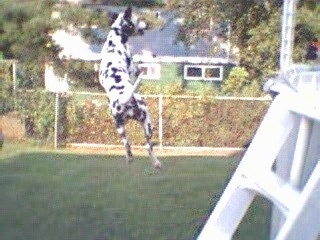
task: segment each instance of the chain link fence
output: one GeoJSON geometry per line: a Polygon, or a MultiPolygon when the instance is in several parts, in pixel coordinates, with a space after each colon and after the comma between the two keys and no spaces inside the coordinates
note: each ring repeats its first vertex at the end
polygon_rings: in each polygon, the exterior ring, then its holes
{"type": "MultiPolygon", "coordinates": [[[[269,106],[270,102],[270,98],[249,98],[182,96],[150,95],[144,97],[150,112],[154,128],[153,140],[160,148],[173,147],[214,148],[241,148],[251,139],[261,120],[269,106]]],[[[55,146],[67,145],[72,146],[122,146],[121,140],[117,133],[113,118],[109,112],[106,95],[104,94],[79,92],[70,92],[67,94],[56,94],[55,115],[55,146]]],[[[145,141],[142,127],[136,121],[129,121],[126,126],[127,133],[133,145],[138,146],[144,145],[145,141]]]]}

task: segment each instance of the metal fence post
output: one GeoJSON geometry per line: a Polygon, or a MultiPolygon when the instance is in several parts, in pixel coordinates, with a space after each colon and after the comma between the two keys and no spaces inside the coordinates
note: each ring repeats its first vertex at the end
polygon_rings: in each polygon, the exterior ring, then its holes
{"type": "Polygon", "coordinates": [[[161,93],[159,96],[158,108],[159,110],[158,116],[159,114],[159,121],[158,125],[159,123],[158,129],[159,127],[159,147],[161,151],[163,147],[163,96],[161,93]]]}
{"type": "Polygon", "coordinates": [[[58,147],[58,126],[59,110],[59,99],[60,95],[57,91],[55,94],[56,95],[55,98],[55,122],[54,139],[54,148],[57,149],[58,147]]]}

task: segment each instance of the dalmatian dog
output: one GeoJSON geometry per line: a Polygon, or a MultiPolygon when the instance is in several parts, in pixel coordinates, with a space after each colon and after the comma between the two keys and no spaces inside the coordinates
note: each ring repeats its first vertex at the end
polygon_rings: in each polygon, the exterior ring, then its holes
{"type": "Polygon", "coordinates": [[[99,79],[100,83],[105,90],[109,101],[109,106],[111,113],[115,120],[117,130],[122,139],[126,152],[126,158],[127,162],[131,162],[133,159],[130,142],[125,131],[125,123],[130,119],[138,121],[144,129],[147,145],[148,152],[155,168],[161,168],[161,162],[158,160],[153,151],[153,145],[151,141],[152,133],[152,125],[149,113],[146,105],[140,95],[134,92],[139,78],[137,79],[135,84],[132,84],[132,80],[138,75],[139,71],[134,65],[130,51],[127,45],[128,38],[135,32],[135,24],[133,23],[132,8],[128,7],[125,12],[118,15],[112,25],[101,52],[102,59],[100,64],[99,73],[99,79]]]}

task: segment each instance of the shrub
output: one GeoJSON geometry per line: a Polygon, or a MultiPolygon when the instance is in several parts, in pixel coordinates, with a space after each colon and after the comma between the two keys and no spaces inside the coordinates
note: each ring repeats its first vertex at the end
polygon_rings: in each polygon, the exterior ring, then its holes
{"type": "Polygon", "coordinates": [[[119,139],[116,135],[116,129],[112,119],[109,113],[108,105],[104,104],[100,105],[96,105],[93,101],[85,100],[84,102],[79,104],[79,102],[75,101],[70,102],[66,112],[67,120],[68,138],[68,142],[102,143],[111,144],[120,143],[119,139]]]}
{"type": "Polygon", "coordinates": [[[204,99],[168,99],[165,104],[163,120],[164,134],[164,145],[175,146],[200,146],[223,147],[241,147],[249,140],[259,124],[263,116],[268,104],[254,101],[235,101],[204,99]]]}
{"type": "Polygon", "coordinates": [[[229,95],[237,96],[241,96],[242,91],[245,86],[249,83],[248,78],[249,74],[244,67],[234,67],[231,71],[228,77],[223,83],[221,90],[224,94],[229,95]]]}
{"type": "Polygon", "coordinates": [[[4,62],[0,62],[0,80],[1,84],[0,97],[0,114],[3,114],[10,111],[14,108],[13,85],[12,74],[12,64],[10,63],[4,62]]]}
{"type": "MultiPolygon", "coordinates": [[[[106,103],[105,99],[95,98],[94,100],[90,99],[86,99],[79,104],[79,100],[72,101],[68,104],[66,116],[67,116],[67,127],[68,131],[67,140],[69,142],[94,143],[107,144],[122,144],[121,139],[117,132],[114,120],[106,103]]],[[[126,127],[128,136],[131,138],[134,144],[143,145],[145,142],[144,133],[140,124],[134,121],[129,121],[126,127]]],[[[148,105],[153,106],[150,110],[151,116],[157,116],[157,100],[155,99],[147,98],[146,100],[148,105]]],[[[157,125],[156,118],[153,122],[156,127],[157,125]]],[[[157,133],[155,130],[154,135],[157,139],[157,133]]]]}
{"type": "Polygon", "coordinates": [[[25,122],[26,132],[28,136],[43,140],[47,140],[52,139],[54,131],[55,109],[55,94],[46,92],[40,89],[33,91],[22,91],[18,92],[17,103],[17,109],[19,112],[23,121],[25,122]]]}
{"type": "MultiPolygon", "coordinates": [[[[214,100],[214,99],[205,97],[198,99],[182,99],[170,97],[164,97],[163,102],[162,116],[163,122],[163,145],[168,146],[200,146],[223,147],[241,147],[251,138],[266,110],[268,106],[268,102],[214,100]]],[[[103,104],[97,100],[86,100],[80,105],[75,102],[68,106],[67,111],[68,133],[67,142],[89,143],[112,144],[122,144],[115,127],[114,121],[109,112],[107,104],[103,104]]],[[[143,131],[140,125],[134,121],[131,121],[126,125],[127,133],[133,144],[139,145],[143,145],[145,142],[143,131]]],[[[159,110],[159,103],[157,98],[145,98],[151,115],[153,124],[155,128],[153,140],[157,141],[159,134],[158,128],[159,110]]]]}

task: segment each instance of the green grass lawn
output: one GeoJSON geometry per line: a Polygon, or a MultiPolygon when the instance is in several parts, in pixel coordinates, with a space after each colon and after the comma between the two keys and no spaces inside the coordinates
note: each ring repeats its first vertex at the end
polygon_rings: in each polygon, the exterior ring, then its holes
{"type": "MultiPolygon", "coordinates": [[[[46,240],[55,239],[59,240],[70,239],[78,240],[133,239],[141,240],[158,239],[194,239],[213,206],[217,201],[238,162],[237,158],[209,157],[162,157],[164,168],[160,171],[154,170],[147,157],[137,157],[136,161],[127,166],[122,156],[108,155],[99,153],[95,154],[78,154],[68,151],[56,151],[11,144],[5,144],[0,161],[0,239],[11,240],[15,239],[46,240]]],[[[269,217],[270,205],[258,197],[235,235],[235,239],[256,240],[268,239],[269,217]]]]}

